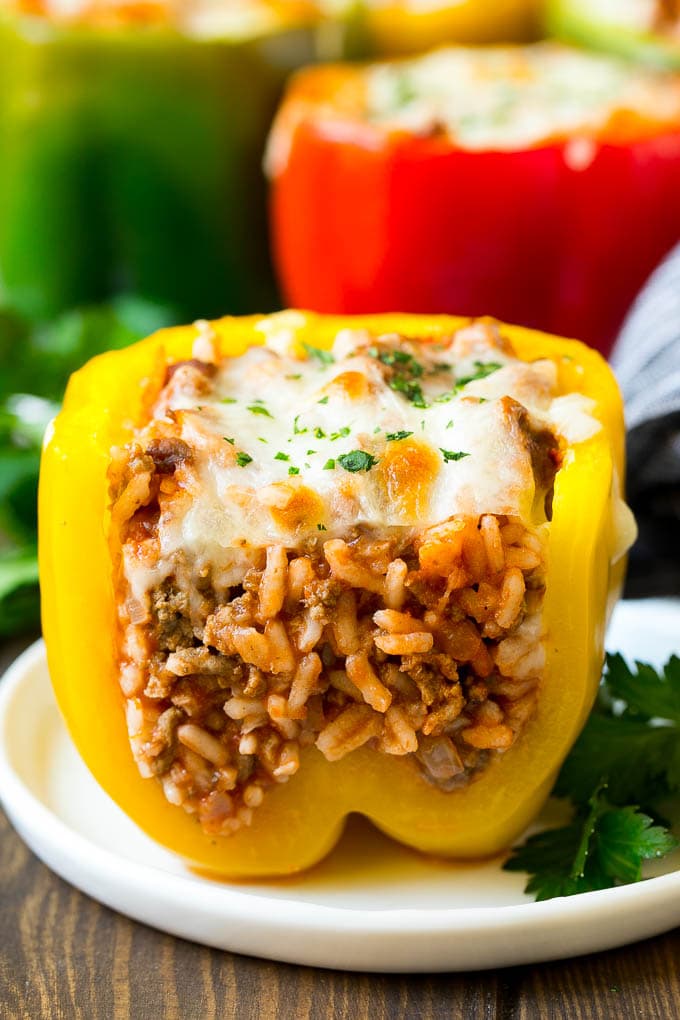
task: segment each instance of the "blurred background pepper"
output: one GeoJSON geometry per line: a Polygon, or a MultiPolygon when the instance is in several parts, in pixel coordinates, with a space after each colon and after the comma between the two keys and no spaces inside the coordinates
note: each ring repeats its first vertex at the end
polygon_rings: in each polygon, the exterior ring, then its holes
{"type": "Polygon", "coordinates": [[[680,70],[680,6],[676,0],[546,0],[545,24],[548,32],[569,42],[632,58],[648,65],[671,70],[680,70]]]}
{"type": "Polygon", "coordinates": [[[607,354],[628,308],[650,272],[680,236],[680,79],[635,68],[611,58],[544,43],[522,48],[454,48],[398,63],[315,68],[298,74],[286,95],[270,138],[268,163],[272,181],[272,223],[275,254],[286,303],[325,312],[361,313],[391,310],[487,315],[585,340],[607,354]]]}
{"type": "Polygon", "coordinates": [[[325,8],[329,16],[338,18],[343,22],[352,54],[363,56],[395,56],[419,52],[451,42],[471,44],[525,41],[540,34],[540,0],[432,0],[330,0],[325,0],[325,8]]]}
{"type": "Polygon", "coordinates": [[[48,317],[73,306],[125,292],[175,308],[178,319],[275,307],[277,302],[267,248],[265,186],[260,164],[266,134],[288,71],[315,58],[316,12],[306,3],[254,0],[248,3],[185,7],[184,15],[158,5],[95,7],[70,18],[48,17],[46,11],[4,11],[0,23],[0,301],[31,317],[48,317]]]}

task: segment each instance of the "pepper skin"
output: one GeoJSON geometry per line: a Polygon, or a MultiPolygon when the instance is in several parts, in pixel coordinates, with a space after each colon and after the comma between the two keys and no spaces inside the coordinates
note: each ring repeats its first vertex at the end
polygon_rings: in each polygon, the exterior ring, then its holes
{"type": "Polygon", "coordinates": [[[388,311],[396,307],[411,312],[483,314],[582,339],[607,354],[632,301],[654,267],[680,237],[680,124],[661,130],[648,123],[628,123],[623,114],[600,139],[560,139],[517,151],[461,150],[445,133],[422,136],[368,122],[357,98],[356,109],[334,107],[334,97],[349,86],[360,89],[360,70],[339,66],[313,69],[296,76],[278,116],[269,144],[269,170],[272,180],[271,218],[275,261],[285,299],[289,304],[334,314],[361,314],[388,311]]]}
{"type": "MultiPolygon", "coordinates": [[[[680,36],[651,31],[635,30],[627,25],[625,18],[617,19],[610,9],[606,18],[598,15],[586,0],[548,0],[545,11],[546,30],[556,37],[575,44],[627,57],[649,66],[674,71],[680,70],[680,36]]],[[[665,5],[658,3],[660,12],[665,5]]]]}
{"type": "MultiPolygon", "coordinates": [[[[447,794],[425,783],[414,762],[361,749],[331,764],[314,748],[303,748],[300,771],[288,782],[269,791],[251,826],[229,837],[207,837],[194,819],[167,801],[158,782],[141,778],[130,752],[116,667],[115,644],[116,617],[107,531],[110,519],[107,474],[110,447],[126,442],[162,384],[167,363],[189,357],[197,328],[187,327],[163,331],[128,349],[99,356],[72,377],[63,408],[46,438],[40,488],[40,549],[43,620],[50,672],[58,700],[76,747],[102,787],[145,832],[198,867],[235,877],[294,873],[319,861],[337,842],[348,812],[360,812],[394,839],[425,852],[457,858],[478,858],[502,851],[522,832],[546,799],[560,765],[587,717],[600,680],[605,622],[620,589],[627,541],[618,524],[625,513],[618,495],[623,468],[623,426],[621,401],[613,376],[598,354],[581,344],[513,327],[503,327],[521,359],[551,358],[557,365],[560,392],[579,391],[592,398],[601,429],[589,439],[567,449],[557,476],[547,556],[547,663],[537,710],[520,740],[466,787],[447,794]]],[[[342,326],[436,338],[460,327],[465,320],[443,317],[387,316],[347,319],[309,315],[294,330],[300,340],[327,347],[342,326]]],[[[214,324],[221,355],[237,355],[263,338],[256,317],[220,320],[214,324]]]]}
{"type": "Polygon", "coordinates": [[[442,0],[438,3],[423,5],[412,0],[385,0],[379,3],[369,1],[352,4],[347,28],[364,56],[393,56],[419,52],[448,42],[469,43],[490,43],[522,41],[536,37],[539,21],[537,0],[498,0],[490,5],[482,0],[442,0]]]}
{"type": "Polygon", "coordinates": [[[265,186],[260,164],[266,135],[288,71],[314,59],[314,14],[301,4],[275,14],[274,24],[233,38],[191,37],[165,22],[144,24],[72,23],[5,11],[0,18],[0,301],[31,317],[48,318],[70,306],[100,301],[121,290],[170,307],[181,320],[228,310],[235,313],[278,306],[268,253],[265,186]]]}

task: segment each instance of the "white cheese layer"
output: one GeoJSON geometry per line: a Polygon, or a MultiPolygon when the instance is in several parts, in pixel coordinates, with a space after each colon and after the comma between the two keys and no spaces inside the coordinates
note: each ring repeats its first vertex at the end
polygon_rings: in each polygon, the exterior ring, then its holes
{"type": "MultiPolygon", "coordinates": [[[[277,542],[291,549],[316,545],[330,538],[351,536],[357,527],[422,529],[457,515],[506,514],[531,523],[537,487],[532,460],[531,430],[555,427],[567,441],[582,441],[600,428],[583,396],[555,397],[556,371],[552,361],[521,362],[496,342],[495,327],[482,323],[469,326],[442,343],[410,343],[393,336],[374,338],[361,331],[340,331],[330,356],[296,351],[291,333],[270,331],[265,345],[220,363],[207,394],[198,395],[189,382],[191,370],[178,369],[160,397],[152,421],[138,438],[142,445],[153,436],[170,435],[186,443],[192,455],[174,471],[181,490],[162,502],[159,525],[160,559],[148,575],[129,564],[128,577],[137,596],[167,575],[180,555],[198,571],[210,571],[217,586],[238,583],[257,550],[277,542]],[[404,372],[415,387],[404,393],[404,372]]],[[[210,340],[204,332],[196,342],[195,356],[205,359],[210,340]]]]}
{"type": "Polygon", "coordinates": [[[655,122],[680,122],[680,85],[677,78],[634,67],[624,61],[548,43],[529,47],[445,48],[416,59],[376,65],[367,72],[367,111],[373,122],[423,135],[443,130],[462,147],[473,150],[512,150],[534,146],[553,138],[591,136],[603,131],[616,113],[626,111],[655,122]]]}

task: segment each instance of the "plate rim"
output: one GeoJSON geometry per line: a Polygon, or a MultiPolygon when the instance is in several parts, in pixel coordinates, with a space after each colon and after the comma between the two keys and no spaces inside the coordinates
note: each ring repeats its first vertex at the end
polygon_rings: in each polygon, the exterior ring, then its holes
{"type": "Polygon", "coordinates": [[[265,889],[259,894],[202,875],[169,873],[155,866],[107,850],[70,827],[35,794],[14,768],[5,741],[5,728],[13,703],[24,685],[31,681],[31,672],[45,660],[44,642],[40,639],[27,648],[8,668],[0,684],[0,796],[10,819],[35,853],[34,838],[89,864],[89,872],[144,889],[162,893],[176,901],[190,894],[194,902],[200,897],[202,910],[218,919],[228,904],[231,919],[270,925],[282,923],[299,931],[313,929],[317,933],[387,934],[397,926],[401,935],[431,935],[436,932],[481,933],[489,929],[540,928],[578,916],[584,922],[595,915],[632,911],[639,902],[649,908],[650,900],[667,902],[677,895],[680,908],[680,869],[636,883],[538,902],[468,907],[392,907],[373,909],[315,903],[291,897],[267,897],[265,889]]]}

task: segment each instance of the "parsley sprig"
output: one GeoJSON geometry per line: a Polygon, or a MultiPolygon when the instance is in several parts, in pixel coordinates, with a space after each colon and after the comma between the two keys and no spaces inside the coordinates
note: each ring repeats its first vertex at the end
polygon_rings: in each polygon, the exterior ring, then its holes
{"type": "Polygon", "coordinates": [[[536,834],[515,850],[503,867],[512,871],[527,871],[530,876],[525,890],[542,899],[605,888],[640,880],[642,861],[664,856],[679,845],[666,826],[654,823],[658,816],[657,802],[663,797],[680,794],[680,658],[672,656],[662,671],[637,661],[633,670],[619,654],[608,655],[598,702],[561,771],[553,793],[572,802],[575,814],[568,825],[536,834]]]}
{"type": "Polygon", "coordinates": [[[617,807],[608,800],[606,788],[602,786],[596,790],[585,805],[580,806],[573,821],[567,826],[538,833],[517,849],[504,867],[508,871],[527,871],[531,876],[525,888],[526,893],[535,893],[537,901],[605,888],[641,880],[641,861],[664,856],[679,844],[663,826],[653,824],[653,819],[635,806],[617,807]]]}

